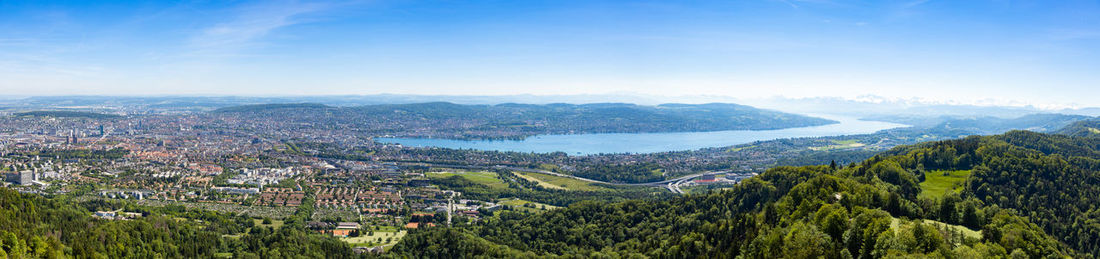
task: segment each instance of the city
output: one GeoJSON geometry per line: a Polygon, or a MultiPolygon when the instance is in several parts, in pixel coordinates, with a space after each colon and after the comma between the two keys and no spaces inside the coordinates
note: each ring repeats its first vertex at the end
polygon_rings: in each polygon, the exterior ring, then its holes
{"type": "Polygon", "coordinates": [[[1100,55],[1100,1],[789,0],[695,1],[395,1],[391,0],[55,1],[0,0],[0,258],[994,258],[1100,258],[1100,55]]]}

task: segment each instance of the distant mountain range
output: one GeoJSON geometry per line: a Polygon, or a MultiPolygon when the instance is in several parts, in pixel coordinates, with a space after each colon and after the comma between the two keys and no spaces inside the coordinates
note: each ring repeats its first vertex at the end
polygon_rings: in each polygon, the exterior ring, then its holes
{"type": "Polygon", "coordinates": [[[490,105],[508,103],[544,104],[559,103],[581,104],[590,103],[632,103],[642,105],[656,105],[664,103],[735,103],[794,113],[831,114],[857,116],[890,115],[915,115],[931,117],[947,116],[988,116],[1010,118],[1036,113],[1057,113],[1092,116],[1100,116],[1100,107],[1092,107],[1069,109],[1044,109],[1032,106],[992,106],[957,104],[945,104],[908,100],[896,100],[870,97],[859,100],[834,97],[794,98],[777,97],[773,98],[742,98],[723,96],[657,96],[633,94],[573,95],[513,95],[489,96],[417,95],[378,94],[371,95],[293,96],[260,97],[256,96],[157,96],[145,97],[123,96],[47,96],[16,98],[0,98],[0,107],[29,109],[38,107],[107,108],[141,107],[145,108],[210,110],[223,107],[253,104],[284,103],[316,103],[334,106],[357,106],[379,104],[402,104],[436,102],[447,102],[461,104],[486,104],[490,105]]]}
{"type": "Polygon", "coordinates": [[[854,100],[835,97],[791,98],[778,97],[765,99],[745,99],[737,102],[758,107],[775,109],[787,112],[802,113],[819,113],[845,115],[862,117],[888,115],[901,115],[927,117],[952,116],[987,116],[1009,118],[1038,113],[1056,113],[1092,116],[1100,116],[1100,108],[1094,107],[1055,109],[1047,109],[1031,106],[982,105],[962,104],[947,104],[910,100],[894,100],[882,98],[870,97],[865,100],[854,100]]]}
{"type": "Polygon", "coordinates": [[[898,115],[888,116],[874,116],[867,119],[905,124],[923,128],[936,128],[952,130],[962,130],[982,135],[998,134],[1012,130],[1026,130],[1038,132],[1052,132],[1078,121],[1092,119],[1093,117],[1081,115],[1053,114],[1047,113],[1045,114],[1031,114],[1013,118],[1004,118],[989,116],[943,116],[933,117],[898,115]]]}

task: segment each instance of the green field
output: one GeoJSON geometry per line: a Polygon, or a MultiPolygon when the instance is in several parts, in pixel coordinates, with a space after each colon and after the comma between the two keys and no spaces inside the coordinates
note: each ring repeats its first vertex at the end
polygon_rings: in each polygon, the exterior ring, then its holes
{"type": "Polygon", "coordinates": [[[921,192],[918,197],[931,198],[937,198],[947,194],[949,191],[956,192],[961,190],[963,183],[970,174],[969,170],[946,171],[942,170],[937,170],[925,173],[925,181],[921,183],[920,182],[921,192]]]}
{"type": "Polygon", "coordinates": [[[546,204],[533,202],[519,199],[505,199],[497,202],[498,204],[511,206],[514,210],[530,212],[539,212],[547,210],[557,209],[561,207],[546,204]],[[533,208],[529,207],[524,207],[525,204],[531,204],[535,206],[533,208]]]}
{"type": "Polygon", "coordinates": [[[756,145],[750,145],[750,146],[732,147],[726,150],[726,152],[737,152],[743,150],[750,149],[756,147],[756,145]]]}
{"type": "Polygon", "coordinates": [[[925,219],[926,220],[921,221],[926,224],[932,224],[938,227],[942,228],[946,227],[958,231],[967,237],[978,239],[982,239],[982,235],[981,231],[975,231],[963,226],[949,224],[933,220],[929,220],[925,219]]]}
{"type": "MultiPolygon", "coordinates": [[[[924,219],[919,222],[926,224],[931,224],[936,226],[939,228],[948,228],[959,232],[963,234],[964,236],[977,239],[981,239],[982,235],[981,231],[972,230],[963,226],[949,224],[938,221],[932,220],[924,219]]],[[[894,217],[891,222],[890,228],[896,232],[898,231],[901,224],[901,219],[894,217]]]]}
{"type": "Polygon", "coordinates": [[[253,219],[255,226],[266,227],[270,227],[274,229],[278,229],[284,225],[284,221],[282,220],[277,220],[273,219],[271,224],[262,224],[263,220],[261,219],[253,219]]]}
{"type": "Polygon", "coordinates": [[[607,190],[606,188],[594,185],[590,182],[569,178],[537,173],[525,172],[514,172],[517,176],[530,181],[538,183],[539,186],[550,189],[574,190],[581,191],[596,191],[607,190]]]}
{"type": "Polygon", "coordinates": [[[343,241],[354,247],[373,247],[382,245],[383,246],[392,246],[402,239],[408,232],[403,230],[398,231],[391,228],[382,228],[384,229],[374,230],[371,236],[369,231],[364,233],[358,237],[351,237],[339,238],[343,241]],[[390,238],[389,242],[385,241],[390,238]]]}
{"type": "Polygon", "coordinates": [[[830,150],[844,149],[861,147],[866,145],[857,141],[859,140],[830,140],[834,145],[830,145],[821,147],[810,147],[811,150],[819,151],[830,150]]]}
{"type": "MultiPolygon", "coordinates": [[[[278,229],[284,225],[284,220],[272,220],[272,224],[262,224],[262,219],[253,219],[255,226],[264,227],[270,227],[274,229],[278,229]]],[[[222,237],[234,239],[239,239],[245,233],[232,234],[234,235],[223,234],[222,237]]],[[[176,217],[178,218],[173,218],[177,221],[187,221],[187,219],[176,217]]],[[[228,254],[232,255],[231,253],[228,254]]]]}
{"type": "Polygon", "coordinates": [[[1092,127],[1088,128],[1087,128],[1089,132],[1096,134],[1100,134],[1100,129],[1094,128],[1090,128],[1092,127]]]}
{"type": "Polygon", "coordinates": [[[493,188],[508,188],[509,186],[500,179],[498,177],[497,173],[488,171],[445,171],[441,172],[429,172],[425,174],[430,178],[444,178],[456,175],[460,176],[476,183],[483,184],[493,188]]]}

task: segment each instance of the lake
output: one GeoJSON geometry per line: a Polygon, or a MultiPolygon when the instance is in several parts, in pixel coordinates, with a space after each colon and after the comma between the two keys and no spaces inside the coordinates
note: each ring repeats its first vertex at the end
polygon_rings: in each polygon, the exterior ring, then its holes
{"type": "Polygon", "coordinates": [[[650,133],[609,133],[532,136],[523,140],[465,140],[422,138],[378,138],[374,140],[385,143],[395,143],[407,146],[504,151],[547,153],[560,151],[572,155],[584,155],[606,153],[652,153],[670,151],[694,150],[702,148],[730,146],[766,140],[789,138],[834,136],[873,133],[881,130],[909,126],[901,124],[877,121],[869,121],[848,117],[825,115],[813,115],[838,121],[839,123],[829,125],[771,130],[742,130],[695,132],[650,133]]]}

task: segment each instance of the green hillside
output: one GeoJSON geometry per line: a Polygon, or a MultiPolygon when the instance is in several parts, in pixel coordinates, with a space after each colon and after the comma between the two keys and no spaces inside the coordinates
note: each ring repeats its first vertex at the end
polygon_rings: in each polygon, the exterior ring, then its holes
{"type": "Polygon", "coordinates": [[[1093,120],[1087,120],[1079,121],[1069,125],[1062,129],[1055,132],[1055,133],[1064,135],[1080,137],[1100,137],[1100,120],[1095,119],[1093,120]]]}
{"type": "Polygon", "coordinates": [[[482,251],[464,250],[464,246],[450,247],[446,256],[458,257],[478,254],[539,255],[690,258],[697,257],[802,258],[823,256],[829,258],[870,258],[911,255],[952,258],[1025,257],[1089,257],[1099,252],[1100,216],[1094,204],[1100,204],[1099,140],[1017,131],[1001,135],[936,142],[900,147],[862,162],[836,168],[820,166],[774,168],[729,190],[662,200],[636,200],[612,203],[586,202],[528,217],[505,212],[483,223],[454,230],[415,231],[392,251],[403,255],[422,256],[425,249],[439,244],[422,243],[449,235],[469,235],[463,242],[482,251]]]}
{"type": "Polygon", "coordinates": [[[76,202],[63,197],[47,198],[33,194],[22,194],[6,188],[0,188],[0,258],[211,258],[217,255],[235,255],[241,258],[277,258],[301,256],[307,258],[350,258],[355,256],[347,244],[334,238],[315,234],[304,227],[303,215],[310,215],[312,209],[302,209],[277,229],[258,226],[251,218],[230,214],[188,209],[179,206],[149,207],[99,200],[76,202]],[[133,212],[140,216],[132,219],[101,219],[91,216],[95,211],[133,212]]]}

